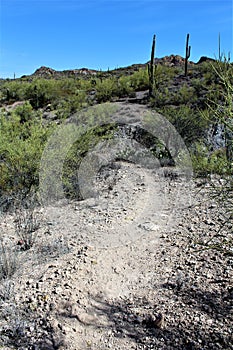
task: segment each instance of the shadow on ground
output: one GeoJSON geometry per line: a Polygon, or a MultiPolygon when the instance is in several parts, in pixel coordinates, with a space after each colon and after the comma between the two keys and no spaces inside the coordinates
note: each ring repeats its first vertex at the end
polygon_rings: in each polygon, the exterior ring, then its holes
{"type": "MultiPolygon", "coordinates": [[[[111,302],[104,300],[104,297],[90,296],[90,301],[88,311],[88,315],[95,315],[94,319],[88,320],[82,320],[68,311],[61,314],[62,317],[75,317],[83,324],[87,327],[111,331],[116,343],[118,338],[127,338],[136,344],[137,349],[178,349],[183,350],[224,349],[233,349],[233,341],[231,333],[231,327],[232,317],[231,313],[232,301],[232,289],[226,289],[225,292],[208,293],[201,290],[186,289],[172,292],[175,302],[172,310],[170,306],[169,300],[163,304],[159,301],[153,303],[145,298],[134,298],[111,302]],[[160,311],[165,314],[165,326],[161,327],[157,326],[155,320],[160,311]],[[205,322],[205,318],[212,321],[205,322]]],[[[164,291],[170,289],[171,285],[163,285],[164,291]]]]}

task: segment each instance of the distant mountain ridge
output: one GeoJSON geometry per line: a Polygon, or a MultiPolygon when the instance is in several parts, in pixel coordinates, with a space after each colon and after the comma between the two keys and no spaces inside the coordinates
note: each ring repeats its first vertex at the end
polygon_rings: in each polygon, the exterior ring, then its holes
{"type": "MultiPolygon", "coordinates": [[[[56,78],[64,76],[88,76],[92,75],[94,76],[100,73],[115,72],[121,70],[127,70],[134,71],[147,66],[147,62],[143,64],[134,64],[130,66],[125,67],[117,68],[113,70],[105,71],[101,71],[87,68],[73,69],[65,70],[61,71],[55,70],[49,67],[43,66],[39,68],[30,76],[33,77],[52,78],[56,78]]],[[[169,56],[165,56],[161,58],[155,58],[155,63],[163,65],[172,67],[177,66],[184,66],[185,62],[185,58],[184,58],[179,55],[173,55],[173,54],[169,56]]],[[[202,56],[199,61],[195,63],[191,61],[188,61],[189,65],[193,65],[201,63],[205,61],[212,61],[214,59],[202,56]]]]}
{"type": "Polygon", "coordinates": [[[31,76],[35,76],[42,77],[46,76],[49,77],[54,77],[58,75],[80,75],[96,75],[98,71],[96,70],[89,69],[87,68],[75,69],[60,71],[55,70],[51,68],[43,66],[42,66],[36,70],[31,76]]]}

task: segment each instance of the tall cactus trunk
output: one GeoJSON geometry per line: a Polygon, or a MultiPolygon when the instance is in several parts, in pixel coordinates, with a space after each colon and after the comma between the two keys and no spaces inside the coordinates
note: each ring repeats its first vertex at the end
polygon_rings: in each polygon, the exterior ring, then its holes
{"type": "Polygon", "coordinates": [[[149,64],[148,65],[149,84],[149,97],[153,96],[153,94],[155,79],[154,75],[155,69],[154,59],[155,51],[156,35],[155,36],[154,34],[153,39],[151,54],[151,59],[149,64]]]}
{"type": "Polygon", "coordinates": [[[185,76],[187,76],[188,70],[188,60],[190,56],[191,48],[191,46],[189,46],[189,34],[187,34],[186,43],[186,47],[185,62],[185,76]]]}
{"type": "Polygon", "coordinates": [[[221,39],[220,34],[219,32],[218,40],[218,44],[219,58],[219,62],[223,61],[222,60],[221,49],[221,39]]]}

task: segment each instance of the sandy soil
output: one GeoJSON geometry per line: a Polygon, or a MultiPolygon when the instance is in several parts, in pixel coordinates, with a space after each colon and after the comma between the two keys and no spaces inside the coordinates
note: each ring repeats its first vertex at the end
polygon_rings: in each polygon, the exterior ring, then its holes
{"type": "MultiPolygon", "coordinates": [[[[3,349],[12,349],[16,343],[18,349],[67,349],[71,350],[104,349],[233,349],[232,328],[232,302],[233,298],[232,275],[232,256],[216,250],[204,249],[202,244],[211,239],[215,243],[219,238],[218,231],[224,221],[224,211],[215,200],[210,199],[211,187],[207,181],[197,180],[188,183],[178,176],[167,176],[163,169],[153,170],[125,161],[119,161],[102,168],[95,181],[96,196],[79,202],[61,202],[36,211],[41,223],[33,248],[27,251],[20,251],[18,267],[12,278],[2,281],[0,296],[1,317],[0,322],[0,338],[3,349]]],[[[1,228],[2,236],[11,246],[21,248],[17,244],[19,240],[15,234],[15,217],[9,214],[2,217],[1,228]]],[[[221,238],[229,242],[232,222],[227,224],[221,232],[221,238]]]]}

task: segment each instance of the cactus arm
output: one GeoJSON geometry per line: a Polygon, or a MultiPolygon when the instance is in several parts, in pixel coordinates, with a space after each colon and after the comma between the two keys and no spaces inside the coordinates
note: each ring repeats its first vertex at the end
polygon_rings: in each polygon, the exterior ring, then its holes
{"type": "Polygon", "coordinates": [[[191,46],[189,46],[189,34],[187,34],[186,43],[186,47],[185,62],[185,76],[187,76],[188,64],[188,60],[190,56],[191,50],[191,46]]]}

